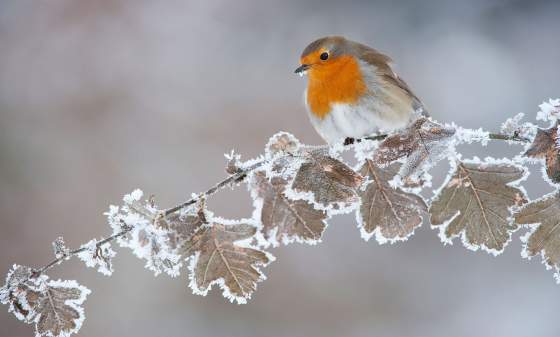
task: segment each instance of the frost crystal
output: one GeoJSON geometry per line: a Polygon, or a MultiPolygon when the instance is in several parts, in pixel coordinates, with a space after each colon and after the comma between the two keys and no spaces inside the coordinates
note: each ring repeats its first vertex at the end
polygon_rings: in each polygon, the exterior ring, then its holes
{"type": "Polygon", "coordinates": [[[540,110],[537,114],[536,120],[547,121],[553,121],[557,120],[560,116],[560,99],[549,99],[549,102],[544,102],[539,105],[540,110]]]}
{"type": "Polygon", "coordinates": [[[526,116],[522,113],[520,113],[515,116],[506,120],[502,125],[500,130],[503,134],[511,136],[517,136],[526,139],[533,139],[536,133],[537,128],[536,125],[527,122],[523,123],[520,121],[526,116]]]}
{"type": "Polygon", "coordinates": [[[65,245],[65,243],[63,237],[58,237],[52,244],[54,253],[56,258],[59,259],[64,257],[68,257],[70,254],[70,249],[68,249],[65,245]]]}
{"type": "Polygon", "coordinates": [[[178,276],[181,267],[180,256],[175,249],[170,243],[170,231],[164,227],[153,225],[159,214],[152,202],[140,203],[143,194],[141,190],[136,190],[130,194],[126,195],[123,199],[125,203],[122,207],[111,206],[109,212],[105,213],[108,217],[108,221],[113,230],[113,235],[121,233],[125,229],[129,230],[126,236],[121,237],[116,241],[123,247],[130,248],[137,257],[146,260],[146,268],[152,271],[157,275],[164,272],[171,276],[178,276]]]}
{"type": "Polygon", "coordinates": [[[84,261],[87,267],[97,268],[99,272],[109,277],[113,272],[112,259],[116,254],[116,253],[108,242],[98,246],[98,242],[96,239],[92,239],[92,240],[85,244],[79,247],[84,250],[77,254],[78,258],[83,261],[84,261]]]}
{"type": "Polygon", "coordinates": [[[471,144],[475,142],[481,143],[481,145],[486,146],[490,140],[489,133],[485,131],[481,128],[477,129],[468,129],[460,127],[456,127],[456,133],[455,138],[458,144],[466,143],[467,144],[471,144]]]}

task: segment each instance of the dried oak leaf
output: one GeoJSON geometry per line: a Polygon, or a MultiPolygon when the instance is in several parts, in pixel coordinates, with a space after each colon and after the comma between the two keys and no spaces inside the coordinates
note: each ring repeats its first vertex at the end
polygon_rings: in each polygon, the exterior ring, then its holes
{"type": "Polygon", "coordinates": [[[348,205],[358,200],[357,189],[363,183],[363,178],[357,173],[341,161],[324,155],[316,154],[311,154],[309,160],[301,165],[292,184],[292,189],[296,192],[312,193],[313,197],[311,201],[318,203],[322,208],[327,208],[335,204],[339,204],[348,205]]]}
{"type": "Polygon", "coordinates": [[[46,288],[37,302],[37,307],[35,310],[37,317],[35,318],[36,328],[36,336],[66,336],[79,330],[84,318],[83,308],[81,306],[87,295],[91,292],[86,288],[79,285],[74,281],[48,281],[46,288]]]}
{"type": "Polygon", "coordinates": [[[326,212],[314,208],[312,204],[304,200],[292,200],[283,195],[288,183],[283,179],[279,177],[273,177],[270,181],[266,176],[264,172],[256,172],[253,177],[253,184],[254,197],[262,203],[260,211],[260,219],[263,227],[262,232],[264,239],[271,243],[276,244],[280,242],[288,243],[292,241],[314,243],[320,240],[326,226],[325,220],[327,216],[326,212]]]}
{"type": "Polygon", "coordinates": [[[514,165],[504,164],[471,163],[459,162],[454,174],[435,198],[429,210],[432,225],[440,228],[440,236],[443,242],[450,242],[455,237],[462,234],[463,244],[468,248],[475,250],[481,248],[494,254],[500,253],[511,239],[511,233],[519,227],[510,220],[512,207],[521,205],[527,201],[522,190],[509,184],[523,178],[525,172],[523,168],[514,165]]]}
{"type": "Polygon", "coordinates": [[[205,295],[214,283],[218,283],[223,289],[224,296],[233,302],[235,300],[239,303],[246,303],[246,301],[256,289],[257,282],[266,279],[257,267],[264,266],[271,262],[271,257],[263,251],[248,247],[243,247],[234,242],[252,238],[256,232],[256,228],[251,225],[242,223],[234,224],[223,224],[212,220],[211,225],[200,228],[184,246],[184,253],[185,257],[195,256],[191,265],[191,286],[196,293],[205,295]]]}
{"type": "Polygon", "coordinates": [[[366,190],[360,191],[361,205],[357,213],[357,218],[362,231],[362,235],[367,241],[377,230],[376,237],[380,243],[397,241],[406,239],[414,232],[415,228],[421,225],[423,219],[423,215],[427,213],[427,207],[423,199],[419,196],[415,194],[406,192],[399,188],[393,188],[388,182],[396,175],[400,168],[400,164],[394,163],[385,168],[378,167],[372,160],[366,160],[359,172],[362,175],[368,177],[373,181],[367,185],[366,190]]]}
{"type": "Polygon", "coordinates": [[[558,146],[558,124],[550,129],[539,129],[535,138],[529,149],[525,153],[526,156],[534,158],[544,158],[546,165],[546,172],[549,178],[555,183],[560,183],[560,149],[558,146]]]}
{"type": "Polygon", "coordinates": [[[548,267],[555,267],[557,275],[557,279],[560,283],[559,266],[560,268],[560,192],[556,193],[532,202],[526,205],[515,214],[515,222],[517,225],[534,224],[540,224],[527,234],[530,236],[524,238],[525,243],[523,256],[529,258],[541,253],[544,261],[548,267]]]}
{"type": "Polygon", "coordinates": [[[388,137],[381,143],[374,155],[373,160],[378,164],[387,164],[402,158],[406,157],[405,162],[401,168],[399,174],[403,177],[407,177],[418,171],[427,163],[434,163],[441,159],[442,155],[448,147],[450,141],[455,133],[455,129],[438,124],[425,117],[421,117],[410,126],[394,135],[388,137]]]}

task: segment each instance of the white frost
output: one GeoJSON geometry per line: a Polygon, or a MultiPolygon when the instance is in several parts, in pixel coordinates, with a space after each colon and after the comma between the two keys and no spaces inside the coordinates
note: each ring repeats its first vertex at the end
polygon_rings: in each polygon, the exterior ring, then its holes
{"type": "Polygon", "coordinates": [[[97,247],[98,240],[93,239],[80,247],[85,250],[77,254],[77,256],[80,260],[84,261],[87,267],[93,268],[97,267],[97,271],[109,277],[113,272],[113,266],[111,262],[114,257],[116,253],[111,247],[110,243],[105,243],[97,247]]]}
{"type": "Polygon", "coordinates": [[[536,120],[547,121],[555,122],[560,116],[560,99],[549,99],[547,103],[546,101],[539,105],[540,111],[537,112],[536,120]]]}

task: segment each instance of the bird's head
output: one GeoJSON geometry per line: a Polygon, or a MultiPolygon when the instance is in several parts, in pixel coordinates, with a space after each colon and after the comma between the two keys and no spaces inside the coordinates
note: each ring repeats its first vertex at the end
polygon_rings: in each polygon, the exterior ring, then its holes
{"type": "Polygon", "coordinates": [[[353,57],[349,41],[343,37],[339,36],[328,36],[316,40],[309,44],[303,51],[300,58],[300,66],[294,71],[301,76],[305,74],[325,75],[334,71],[353,57]]]}

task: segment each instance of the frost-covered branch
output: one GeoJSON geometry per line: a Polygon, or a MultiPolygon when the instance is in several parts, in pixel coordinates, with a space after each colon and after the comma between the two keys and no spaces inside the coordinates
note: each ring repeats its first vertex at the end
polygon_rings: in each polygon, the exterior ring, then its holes
{"type": "Polygon", "coordinates": [[[185,266],[193,293],[204,295],[215,285],[221,288],[224,296],[232,302],[245,303],[265,278],[261,270],[274,260],[268,249],[294,242],[312,244],[319,243],[331,217],[340,214],[354,212],[362,236],[366,241],[374,237],[379,244],[406,241],[425,221],[438,231],[441,242],[448,243],[459,237],[466,248],[498,255],[506,248],[516,230],[526,228],[522,255],[527,258],[540,254],[547,267],[554,269],[556,278],[560,283],[560,232],[556,231],[560,217],[560,134],[558,126],[560,99],[541,104],[537,119],[551,124],[546,128],[538,128],[535,124],[523,121],[521,113],[504,122],[499,133],[463,128],[454,124],[442,124],[422,116],[405,129],[355,140],[348,139],[334,145],[310,146],[302,144],[292,134],[281,132],[271,137],[261,157],[246,161],[233,152],[227,156],[227,177],[208,189],[173,207],[160,209],[152,198],[144,199],[142,191],[136,190],[124,197],[122,206],[111,206],[106,214],[112,233],[106,238],[94,239],[73,250],[66,247],[62,236],[53,242],[55,259],[39,269],[13,265],[0,292],[0,302],[7,305],[17,318],[35,326],[37,336],[67,336],[78,331],[84,318],[82,305],[90,291],[75,281],[50,281],[45,272],[75,256],[108,277],[113,271],[112,260],[116,254],[112,247],[113,242],[132,250],[156,276],[162,272],[176,278],[185,266]],[[223,188],[246,184],[253,201],[254,212],[245,218],[235,220],[223,219],[206,208],[206,200],[223,188]],[[477,143],[485,145],[492,140],[523,145],[523,151],[513,158],[464,158],[457,149],[457,145],[477,143]],[[528,164],[543,166],[543,177],[556,191],[531,202],[522,185],[530,171],[528,164]],[[433,192],[430,170],[445,158],[451,168],[443,184],[433,192]],[[342,153],[354,154],[354,164],[343,158],[342,153]]]}

